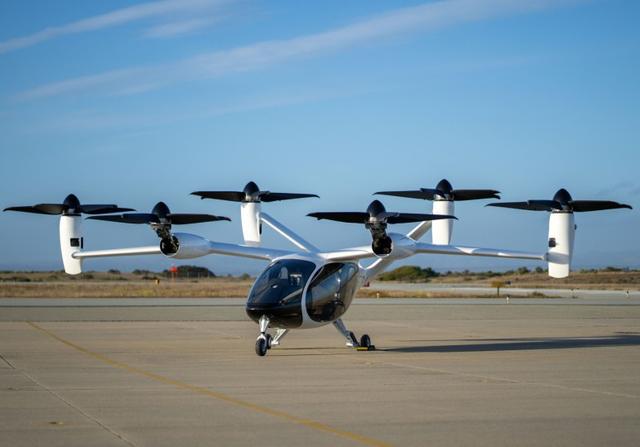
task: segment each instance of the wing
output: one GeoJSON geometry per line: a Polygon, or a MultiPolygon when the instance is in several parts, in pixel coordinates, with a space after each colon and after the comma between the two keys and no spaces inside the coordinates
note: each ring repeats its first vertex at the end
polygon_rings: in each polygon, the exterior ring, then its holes
{"type": "Polygon", "coordinates": [[[248,246],[244,245],[215,242],[209,241],[209,254],[216,254],[264,260],[270,261],[276,258],[296,253],[292,251],[248,246]]]}
{"type": "Polygon", "coordinates": [[[154,246],[140,247],[129,248],[89,251],[78,251],[73,253],[72,257],[76,259],[96,258],[105,257],[124,256],[147,255],[162,254],[159,245],[154,246]]]}
{"type": "Polygon", "coordinates": [[[539,260],[543,261],[546,260],[546,253],[536,253],[499,249],[461,246],[445,245],[437,245],[425,243],[415,243],[415,253],[434,254],[459,255],[474,256],[492,257],[516,259],[539,260]]]}

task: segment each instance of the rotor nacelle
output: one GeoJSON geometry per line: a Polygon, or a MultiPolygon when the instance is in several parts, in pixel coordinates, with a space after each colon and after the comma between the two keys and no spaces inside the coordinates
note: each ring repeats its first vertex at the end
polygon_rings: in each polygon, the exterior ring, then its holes
{"type": "MultiPolygon", "coordinates": [[[[454,215],[455,210],[454,201],[463,201],[494,198],[500,198],[499,191],[491,189],[454,189],[451,183],[447,179],[443,179],[438,182],[435,188],[421,188],[418,190],[394,191],[379,191],[374,194],[388,195],[392,196],[433,201],[432,212],[435,215],[454,215]]],[[[432,243],[438,245],[446,245],[450,244],[453,230],[453,220],[437,220],[432,223],[432,243]]]]}
{"type": "Polygon", "coordinates": [[[520,202],[504,202],[487,204],[490,206],[523,210],[532,211],[543,211],[550,212],[549,221],[548,244],[547,258],[549,271],[549,276],[556,278],[563,278],[568,276],[570,272],[572,259],[576,228],[574,216],[574,212],[589,212],[625,208],[632,209],[629,205],[612,201],[600,200],[574,200],[569,192],[562,187],[556,192],[551,200],[541,199],[532,199],[520,202]]]}
{"type": "Polygon", "coordinates": [[[255,182],[249,181],[241,191],[197,191],[190,193],[205,199],[209,199],[238,202],[241,202],[241,216],[243,236],[245,244],[251,246],[259,246],[261,242],[261,219],[260,215],[262,202],[269,202],[289,200],[313,197],[319,197],[318,195],[305,193],[283,193],[261,190],[255,182]]]}

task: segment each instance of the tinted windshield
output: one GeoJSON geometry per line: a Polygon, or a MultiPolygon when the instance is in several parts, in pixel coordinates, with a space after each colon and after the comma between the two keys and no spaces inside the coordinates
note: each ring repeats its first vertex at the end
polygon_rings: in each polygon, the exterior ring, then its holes
{"type": "Polygon", "coordinates": [[[293,302],[300,302],[303,289],[311,274],[314,270],[316,265],[311,262],[299,260],[283,260],[270,265],[260,276],[257,280],[248,298],[248,304],[259,305],[291,304],[293,302]]]}

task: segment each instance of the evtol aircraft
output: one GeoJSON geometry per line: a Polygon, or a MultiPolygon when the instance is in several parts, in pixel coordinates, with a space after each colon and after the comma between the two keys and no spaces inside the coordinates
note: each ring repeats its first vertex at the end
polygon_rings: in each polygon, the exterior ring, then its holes
{"type": "Polygon", "coordinates": [[[373,349],[370,337],[365,333],[358,339],[345,325],[342,318],[350,306],[358,288],[396,261],[420,254],[462,255],[531,260],[547,262],[549,276],[561,279],[569,275],[573,251],[575,231],[574,213],[632,207],[617,202],[597,200],[574,200],[565,189],[560,189],[551,200],[535,200],[491,203],[487,206],[549,212],[548,247],[539,253],[455,245],[451,245],[455,202],[482,199],[500,199],[499,191],[488,189],[456,189],[444,178],[436,187],[405,191],[382,191],[375,194],[433,201],[432,214],[389,212],[379,200],[372,201],[365,212],[315,212],[307,215],[315,218],[362,225],[371,233],[372,245],[345,248],[334,251],[323,251],[263,211],[261,203],[313,197],[319,197],[315,194],[281,193],[260,190],[254,182],[249,182],[242,191],[199,191],[191,193],[202,198],[239,202],[244,245],[211,241],[195,234],[172,232],[172,226],[226,220],[230,218],[215,215],[172,213],[164,202],[157,203],[149,213],[133,213],[131,208],[121,208],[114,204],[81,204],[75,195],[70,194],[63,202],[11,207],[4,210],[60,216],[59,233],[62,258],[66,273],[73,275],[82,273],[83,260],[104,257],[140,255],[162,255],[174,259],[189,259],[214,254],[251,258],[266,261],[268,265],[256,279],[249,293],[246,304],[246,314],[260,326],[255,346],[256,355],[263,356],[273,347],[280,345],[283,338],[291,329],[306,329],[332,324],[346,340],[346,346],[362,349],[373,349]],[[159,245],[101,250],[85,250],[81,223],[83,214],[91,215],[88,219],[134,224],[148,224],[160,239],[159,245]],[[291,250],[261,247],[261,234],[265,224],[297,247],[291,250]],[[388,232],[388,224],[417,223],[407,234],[388,232]],[[419,241],[431,229],[432,243],[419,241]],[[365,266],[361,262],[366,260],[374,260],[365,266]]]}

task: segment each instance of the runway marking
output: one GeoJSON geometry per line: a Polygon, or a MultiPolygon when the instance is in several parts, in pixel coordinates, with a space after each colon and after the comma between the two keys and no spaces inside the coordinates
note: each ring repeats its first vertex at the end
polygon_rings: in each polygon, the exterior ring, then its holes
{"type": "Polygon", "coordinates": [[[556,384],[540,382],[522,381],[514,379],[499,377],[467,373],[460,373],[452,371],[435,368],[391,362],[380,362],[372,361],[369,363],[374,363],[379,365],[383,365],[428,371],[463,377],[467,377],[502,382],[517,384],[541,386],[551,388],[564,389],[564,390],[584,392],[624,398],[639,399],[640,396],[626,393],[620,393],[590,389],[586,388],[574,387],[556,384]]]}
{"type": "Polygon", "coordinates": [[[111,366],[181,389],[188,390],[198,394],[214,398],[218,400],[260,413],[275,417],[333,435],[365,445],[375,447],[391,447],[391,444],[375,439],[329,426],[320,422],[299,417],[280,410],[274,409],[232,397],[232,396],[203,387],[183,382],[158,374],[138,368],[110,358],[104,355],[90,350],[59,336],[51,331],[40,326],[33,322],[27,322],[30,326],[69,347],[111,366]]]}

